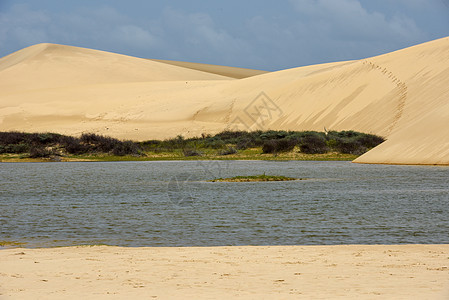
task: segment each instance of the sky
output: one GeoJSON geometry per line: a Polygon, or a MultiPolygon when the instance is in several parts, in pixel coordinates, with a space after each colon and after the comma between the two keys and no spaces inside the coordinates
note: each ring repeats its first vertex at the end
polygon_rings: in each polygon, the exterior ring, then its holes
{"type": "Polygon", "coordinates": [[[55,43],[102,50],[139,57],[197,62],[251,68],[271,71],[321,63],[359,59],[378,55],[436,39],[449,36],[449,0],[252,0],[209,1],[205,0],[126,0],[65,0],[0,0],[0,57],[37,43],[55,43]]]}

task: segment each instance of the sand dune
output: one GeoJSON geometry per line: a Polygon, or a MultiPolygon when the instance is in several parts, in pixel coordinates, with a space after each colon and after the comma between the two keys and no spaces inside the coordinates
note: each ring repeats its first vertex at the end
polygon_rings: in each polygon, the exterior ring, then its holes
{"type": "Polygon", "coordinates": [[[0,87],[3,92],[21,92],[25,90],[49,89],[56,88],[110,83],[193,80],[210,80],[231,79],[228,77],[201,71],[171,65],[154,61],[95,50],[51,44],[39,44],[21,50],[10,55],[0,59],[0,87]]]}
{"type": "Polygon", "coordinates": [[[225,76],[232,78],[239,79],[250,77],[266,73],[269,73],[265,71],[248,69],[232,67],[206,64],[176,61],[163,60],[151,59],[154,61],[160,62],[181,67],[207,72],[214,74],[225,76]]]}
{"type": "Polygon", "coordinates": [[[449,164],[449,141],[444,126],[449,119],[449,37],[368,59],[311,66],[261,74],[256,71],[197,64],[146,60],[99,51],[58,45],[42,44],[27,48],[0,59],[0,130],[51,131],[77,135],[86,131],[139,140],[174,137],[179,134],[190,136],[217,132],[227,128],[236,129],[337,130],[356,130],[385,136],[388,140],[355,161],[366,163],[442,164],[449,164]]]}

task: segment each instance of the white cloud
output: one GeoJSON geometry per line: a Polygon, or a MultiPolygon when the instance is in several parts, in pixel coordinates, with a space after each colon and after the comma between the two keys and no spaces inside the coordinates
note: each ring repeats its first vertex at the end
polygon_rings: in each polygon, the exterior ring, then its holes
{"type": "MultiPolygon", "coordinates": [[[[449,24],[443,12],[449,8],[443,4],[449,0],[286,0],[279,4],[277,12],[267,9],[273,4],[263,4],[258,9],[234,12],[232,16],[217,15],[214,11],[196,11],[192,8],[168,8],[162,4],[148,17],[143,14],[136,18],[134,9],[123,11],[115,8],[112,3],[104,0],[102,6],[96,3],[84,8],[79,7],[69,10],[35,9],[25,5],[15,5],[0,12],[0,46],[1,56],[32,44],[44,42],[67,44],[145,57],[192,61],[267,69],[277,69],[329,61],[354,59],[376,55],[440,37],[446,32],[444,24],[449,24]]],[[[239,7],[251,6],[239,3],[239,7]]],[[[238,3],[230,1],[230,6],[238,3]]]]}

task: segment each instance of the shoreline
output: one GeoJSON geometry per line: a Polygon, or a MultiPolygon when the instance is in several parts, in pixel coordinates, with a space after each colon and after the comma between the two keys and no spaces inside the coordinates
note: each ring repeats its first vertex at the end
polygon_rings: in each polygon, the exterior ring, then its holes
{"type": "Polygon", "coordinates": [[[101,156],[103,155],[93,156],[67,157],[49,158],[24,158],[0,155],[0,163],[15,163],[44,162],[48,163],[63,162],[120,162],[161,161],[207,161],[211,160],[220,161],[351,161],[351,162],[359,156],[353,155],[337,154],[333,153],[327,154],[306,154],[293,156],[288,153],[283,155],[274,156],[270,154],[245,155],[215,156],[187,157],[181,155],[163,156],[144,156],[140,157],[126,156],[101,156]]]}
{"type": "Polygon", "coordinates": [[[28,299],[43,298],[48,299],[90,297],[95,299],[132,297],[162,299],[209,299],[226,297],[244,299],[264,298],[303,299],[345,299],[355,297],[363,299],[381,298],[386,299],[445,299],[449,294],[449,244],[406,244],[402,245],[346,245],[324,246],[235,246],[213,247],[155,247],[129,248],[109,246],[82,246],[32,249],[18,248],[0,250],[0,260],[2,264],[0,287],[0,299],[28,299]]]}

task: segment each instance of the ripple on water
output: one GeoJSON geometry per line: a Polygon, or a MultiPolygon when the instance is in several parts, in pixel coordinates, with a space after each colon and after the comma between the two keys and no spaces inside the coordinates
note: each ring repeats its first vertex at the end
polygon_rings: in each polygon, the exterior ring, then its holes
{"type": "Polygon", "coordinates": [[[206,246],[229,245],[363,244],[417,243],[448,243],[449,222],[447,218],[449,203],[449,168],[439,167],[360,165],[343,162],[280,162],[246,161],[203,163],[192,161],[173,162],[64,163],[20,163],[2,164],[0,170],[0,241],[16,241],[27,242],[29,247],[58,246],[82,244],[102,244],[126,246],[206,246]],[[241,175],[257,175],[262,173],[309,179],[302,181],[241,183],[214,183],[204,182],[212,177],[231,177],[241,175]]]}

